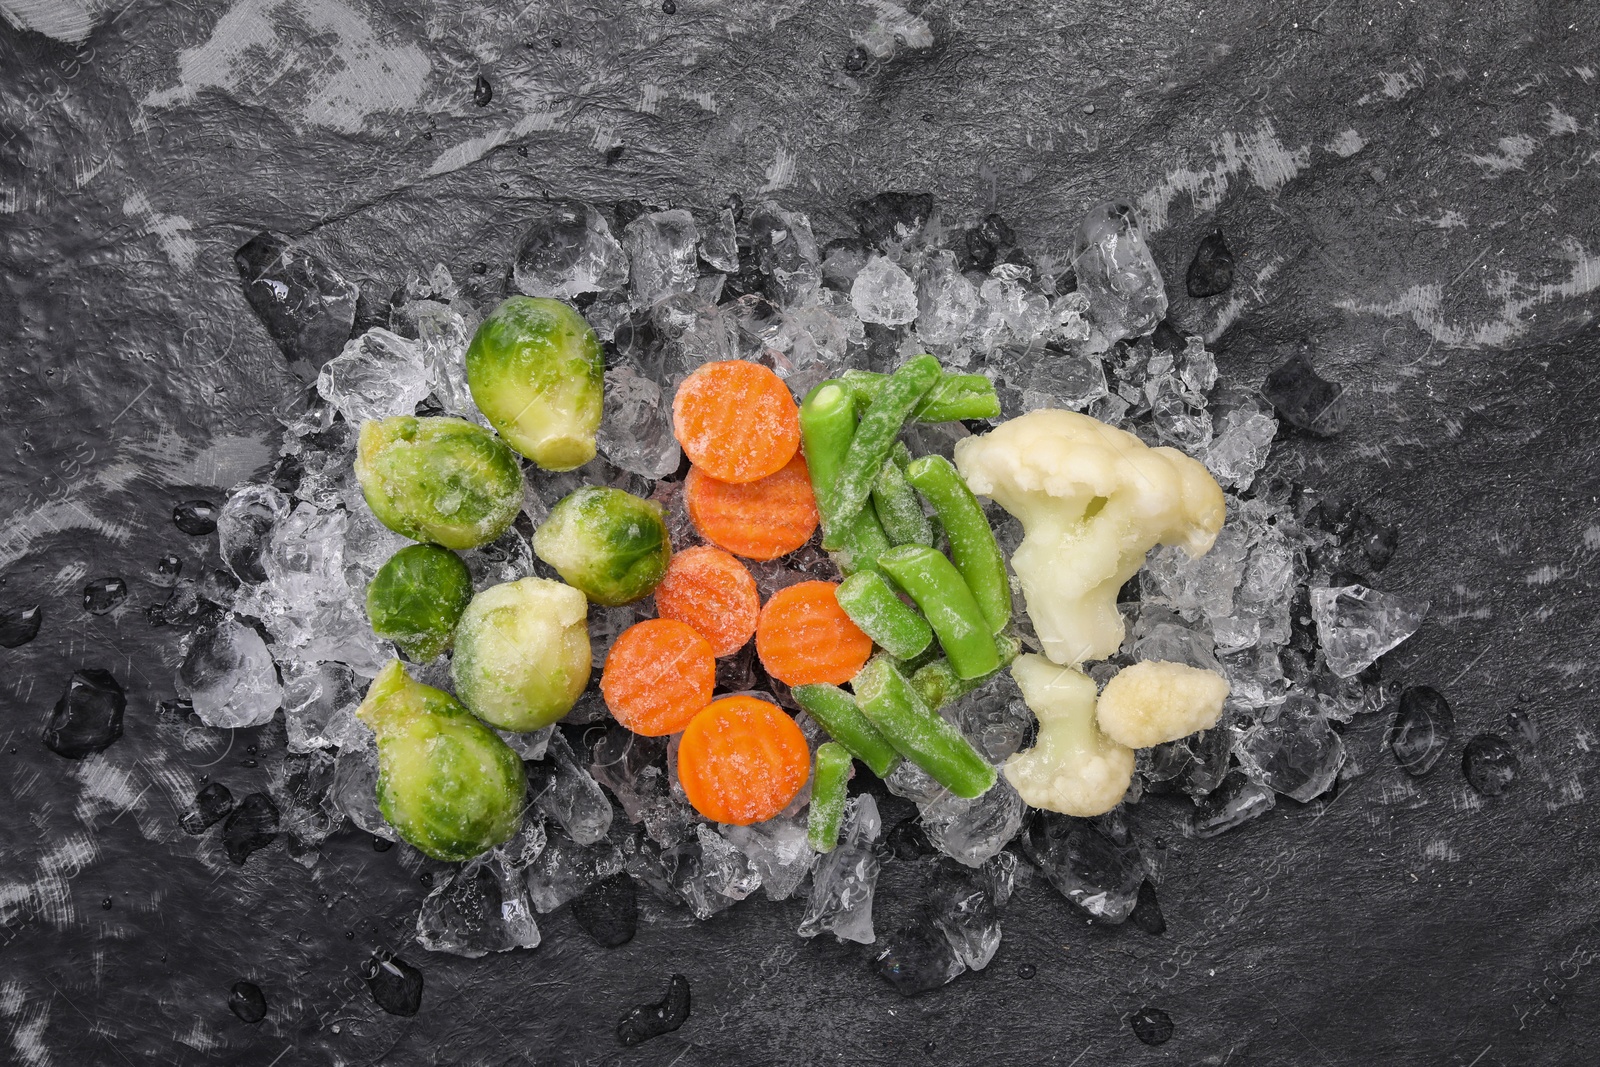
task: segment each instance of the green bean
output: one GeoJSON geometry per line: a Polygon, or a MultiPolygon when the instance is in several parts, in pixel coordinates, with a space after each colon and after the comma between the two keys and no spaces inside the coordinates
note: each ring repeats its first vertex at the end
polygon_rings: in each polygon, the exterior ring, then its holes
{"type": "Polygon", "coordinates": [[[1003,558],[990,525],[981,505],[950,461],[941,456],[931,455],[915,460],[907,468],[907,481],[929,500],[938,516],[949,544],[951,560],[966,582],[994,633],[1000,633],[1010,620],[1012,609],[1011,590],[1003,558]]]}
{"type": "Polygon", "coordinates": [[[815,754],[812,790],[808,816],[808,841],[812,849],[820,853],[830,853],[836,846],[846,798],[851,759],[850,753],[838,743],[830,741],[819,746],[815,754]]]}
{"type": "Polygon", "coordinates": [[[824,513],[832,512],[836,522],[854,515],[866,505],[877,477],[912,409],[939,377],[939,363],[930,355],[915,356],[891,374],[882,389],[869,405],[861,418],[832,488],[831,499],[824,507],[824,513]]]}
{"type": "MultiPolygon", "coordinates": [[[[921,422],[938,422],[971,419],[998,418],[1002,411],[992,380],[981,374],[944,374],[912,411],[912,419],[921,422]]],[[[850,391],[859,412],[864,411],[882,388],[888,376],[872,372],[851,370],[843,375],[844,386],[850,391]]]]}
{"type": "Polygon", "coordinates": [[[964,679],[981,677],[999,666],[998,651],[987,620],[964,580],[948,558],[931,548],[906,544],[878,556],[879,566],[916,604],[930,624],[957,676],[964,679]]]}
{"type": "Polygon", "coordinates": [[[897,659],[908,659],[919,654],[932,643],[933,633],[928,623],[901,600],[883,577],[876,573],[864,571],[846,578],[836,589],[836,597],[840,606],[853,622],[876,643],[897,659]]]}
{"type": "Polygon", "coordinates": [[[921,501],[907,481],[901,466],[892,457],[885,461],[872,490],[873,509],[881,526],[892,545],[913,543],[932,547],[933,542],[932,527],[922,509],[921,501]]]}
{"type": "MultiPolygon", "coordinates": [[[[986,684],[996,672],[974,679],[959,679],[946,659],[940,658],[917,668],[909,677],[912,686],[929,706],[936,710],[972,692],[986,684]]],[[[1020,642],[1006,634],[999,634],[995,639],[1000,658],[1000,669],[1010,664],[1021,651],[1020,642]]]]}
{"type": "Polygon", "coordinates": [[[926,706],[908,680],[882,655],[869,660],[852,682],[862,712],[904,756],[958,796],[970,799],[983,794],[995,783],[995,769],[967,742],[958,729],[926,706]]]}
{"type": "Polygon", "coordinates": [[[802,403],[799,414],[805,458],[822,521],[825,549],[841,552],[840,567],[847,574],[874,567],[876,555],[890,546],[873,512],[863,509],[855,516],[842,523],[831,509],[834,498],[834,485],[856,429],[856,414],[848,393],[837,380],[828,380],[813,388],[802,403]]]}
{"type": "Polygon", "coordinates": [[[851,694],[836,686],[825,684],[808,684],[791,689],[791,696],[830,736],[881,778],[887,777],[900,760],[899,753],[862,713],[851,694]]]}

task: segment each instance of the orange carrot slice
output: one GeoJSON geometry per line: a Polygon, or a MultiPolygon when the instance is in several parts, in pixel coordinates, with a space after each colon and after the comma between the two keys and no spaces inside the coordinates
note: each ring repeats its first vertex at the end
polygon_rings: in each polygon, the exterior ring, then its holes
{"type": "Polygon", "coordinates": [[[670,619],[651,619],[634,624],[617,637],[607,656],[600,685],[602,697],[616,720],[630,731],[647,736],[663,736],[680,731],[711,702],[715,684],[715,660],[710,643],[689,625],[670,619]]]}
{"type": "Polygon", "coordinates": [[[797,406],[787,385],[772,370],[748,361],[734,360],[704,364],[682,381],[673,400],[674,435],[693,464],[721,482],[740,483],[755,481],[781,470],[797,452],[800,440],[797,406]]]}
{"type": "Polygon", "coordinates": [[[758,656],[769,674],[791,686],[824,683],[840,685],[851,680],[869,658],[873,643],[838,606],[835,591],[838,584],[824,581],[809,581],[790,586],[774,594],[760,613],[756,634],[758,656]]]}
{"type": "Polygon", "coordinates": [[[724,549],[712,546],[696,546],[673,555],[664,578],[655,591],[657,613],[661,618],[675,620],[689,625],[709,642],[716,657],[730,656],[744,646],[755,632],[760,608],[759,594],[754,579],[745,565],[724,549]]]}
{"type": "Polygon", "coordinates": [[[703,816],[721,823],[747,825],[779,815],[807,782],[810,771],[810,753],[803,733],[791,717],[769,702],[749,696],[730,696],[715,701],[694,717],[682,734],[677,754],[677,776],[690,802],[703,816]]]}
{"type": "Polygon", "coordinates": [[[685,502],[691,522],[705,539],[739,556],[762,561],[774,559],[802,547],[819,525],[818,511],[804,458],[797,453],[783,469],[757,481],[739,484],[717,480],[697,467],[692,467],[685,482],[685,502]]]}

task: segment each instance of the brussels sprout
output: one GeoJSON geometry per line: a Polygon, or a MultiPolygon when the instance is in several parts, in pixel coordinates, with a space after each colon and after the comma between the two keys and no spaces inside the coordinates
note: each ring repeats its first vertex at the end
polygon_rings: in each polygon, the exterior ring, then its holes
{"type": "Polygon", "coordinates": [[[490,587],[472,598],[457,627],[451,674],[458,696],[479,718],[499,728],[514,731],[533,731],[555,722],[570,710],[587,685],[591,669],[591,650],[587,627],[587,602],[580,591],[551,579],[529,578],[490,587]]]}
{"type": "Polygon", "coordinates": [[[526,789],[525,773],[520,757],[448,693],[413,681],[396,659],[384,667],[370,687],[356,715],[376,733],[379,766],[376,795],[379,810],[402,838],[429,856],[444,861],[464,861],[509,839],[521,827],[526,789]]]}
{"type": "Polygon", "coordinates": [[[571,307],[553,299],[516,296],[503,301],[478,327],[466,353],[466,374],[473,399],[492,426],[517,450],[545,469],[564,472],[582,465],[596,456],[595,436],[601,420],[604,382],[604,359],[598,339],[585,320],[571,307]]]}
{"type": "Polygon", "coordinates": [[[533,537],[534,552],[597,605],[616,606],[636,601],[651,593],[664,577],[672,552],[661,506],[618,489],[592,486],[578,489],[558,502],[533,537]]]}
{"type": "Polygon", "coordinates": [[[464,562],[450,550],[433,545],[416,544],[400,549],[380,569],[367,589],[366,608],[375,634],[398,645],[412,661],[423,662],[435,658],[449,648],[454,630],[473,593],[470,573],[464,562]]]}
{"type": "Polygon", "coordinates": [[[455,418],[398,416],[362,423],[354,469],[369,507],[385,526],[413,540],[436,543],[452,549],[466,549],[490,542],[505,532],[522,506],[524,487],[520,461],[506,444],[481,426],[455,418]]]}

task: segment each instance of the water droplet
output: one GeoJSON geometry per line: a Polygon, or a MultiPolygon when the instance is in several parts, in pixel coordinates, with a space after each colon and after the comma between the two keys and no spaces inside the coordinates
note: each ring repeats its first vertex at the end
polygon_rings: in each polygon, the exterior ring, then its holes
{"type": "Polygon", "coordinates": [[[399,1016],[412,1016],[420,1009],[424,983],[422,972],[399,957],[382,951],[364,964],[362,972],[375,1002],[387,1013],[399,1016]]]}
{"type": "Polygon", "coordinates": [[[1037,975],[1037,968],[1034,964],[1028,963],[1022,963],[1017,968],[1017,973],[1019,977],[1025,980],[1031,980],[1037,975]]]}
{"type": "Polygon", "coordinates": [[[83,607],[93,614],[102,615],[112,611],[127,598],[128,588],[125,581],[119,577],[105,577],[95,579],[86,584],[83,591],[83,607]]]}
{"type": "Polygon", "coordinates": [[[42,609],[37,604],[22,608],[0,611],[0,647],[15,648],[27,643],[37,637],[42,621],[42,609]]]}
{"type": "Polygon", "coordinates": [[[493,88],[491,84],[481,73],[475,80],[473,94],[473,101],[476,106],[481,107],[487,106],[493,100],[493,88]]]}
{"type": "Polygon", "coordinates": [[[175,506],[173,513],[173,522],[181,532],[193,536],[206,536],[216,531],[219,509],[209,501],[198,499],[181,502],[175,506]]]}
{"type": "Polygon", "coordinates": [[[1396,716],[1388,738],[1391,749],[1400,768],[1412,776],[1423,776],[1429,773],[1447,748],[1453,732],[1454,720],[1452,711],[1442,694],[1428,686],[1412,686],[1402,691],[1396,716]]]}
{"type": "Polygon", "coordinates": [[[113,899],[110,897],[104,897],[101,903],[103,910],[111,910],[113,906],[113,899]]]}
{"type": "Polygon", "coordinates": [[[677,5],[675,0],[662,0],[661,9],[664,14],[671,15],[676,14],[677,10],[677,5]]]}
{"type": "Polygon", "coordinates": [[[641,1005],[628,1012],[619,1023],[617,1033],[620,1044],[631,1047],[680,1028],[689,1017],[691,1009],[690,987],[684,975],[672,974],[665,998],[658,1003],[641,1005]]]}
{"type": "Polygon", "coordinates": [[[1503,793],[1514,781],[1517,776],[1520,762],[1514,749],[1505,739],[1497,735],[1484,733],[1473,737],[1467,744],[1463,756],[1462,769],[1469,786],[1482,795],[1497,796],[1503,793]]]}
{"type": "Polygon", "coordinates": [[[256,1024],[266,1017],[268,1007],[266,999],[261,989],[253,983],[246,981],[239,981],[232,987],[228,1000],[228,1007],[240,1020],[248,1024],[256,1024]]]}
{"type": "Polygon", "coordinates": [[[70,759],[80,759],[105,749],[121,737],[126,698],[123,689],[113,676],[105,670],[91,668],[74,672],[66,691],[56,704],[43,736],[44,744],[57,754],[70,759]]]}
{"type": "Polygon", "coordinates": [[[1173,1036],[1174,1026],[1170,1016],[1160,1009],[1145,1007],[1134,1013],[1129,1020],[1135,1035],[1142,1043],[1154,1046],[1164,1044],[1173,1036]]]}

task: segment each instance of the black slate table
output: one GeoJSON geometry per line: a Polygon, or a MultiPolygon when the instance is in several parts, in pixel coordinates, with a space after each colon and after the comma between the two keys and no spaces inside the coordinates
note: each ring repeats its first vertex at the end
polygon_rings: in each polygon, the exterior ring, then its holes
{"type": "MultiPolygon", "coordinates": [[[[0,1],[0,371],[0,565],[5,603],[44,605],[40,637],[1,655],[0,1061],[22,1064],[625,1064],[880,1063],[1569,1065],[1591,1062],[1600,1019],[1597,849],[1586,826],[1600,780],[1594,710],[1600,417],[1599,63],[1592,9],[1573,0],[1103,4],[1099,2],[713,3],[707,1],[408,5],[379,0],[237,0],[229,4],[0,1]],[[144,578],[169,550],[199,569],[215,540],[184,538],[169,521],[176,500],[220,494],[269,465],[297,380],[242,298],[231,254],[263,227],[293,236],[378,294],[440,261],[471,284],[498,285],[532,205],[549,195],[695,206],[762,194],[809,213],[820,237],[847,231],[849,202],[886,188],[930,189],[951,220],[1001,211],[1031,249],[1055,252],[1087,204],[1123,192],[1143,206],[1160,266],[1175,282],[1201,236],[1220,225],[1240,258],[1240,280],[1226,300],[1192,301],[1173,283],[1173,323],[1213,339],[1224,379],[1250,385],[1301,344],[1351,392],[1352,422],[1338,439],[1280,439],[1275,468],[1312,487],[1353,493],[1402,528],[1386,587],[1432,601],[1423,630],[1384,661],[1385,677],[1447,691],[1460,725],[1442,768],[1406,796],[1373,716],[1346,733],[1352,762],[1332,800],[1290,805],[1215,841],[1185,839],[1174,807],[1140,815],[1168,923],[1165,935],[1085,925],[1041,879],[1024,885],[1005,913],[1006,939],[989,970],[909,1001],[869,974],[864,947],[793,937],[801,902],[750,901],[701,926],[668,915],[620,950],[600,950],[558,912],[538,949],[472,961],[407,949],[424,886],[395,857],[346,830],[308,867],[277,846],[238,868],[176,828],[180,784],[211,773],[242,794],[264,783],[282,735],[240,736],[220,759],[157,713],[172,691],[181,632],[148,626],[143,609],[166,595],[144,578]],[[125,737],[98,762],[67,762],[40,744],[41,726],[72,670],[109,668],[129,691],[125,737]],[[1478,799],[1459,776],[1460,743],[1520,707],[1538,727],[1537,756],[1505,797],[1478,799]],[[428,975],[423,1012],[406,1020],[376,1010],[357,969],[376,948],[403,949],[428,975]],[[695,1014],[679,1032],[627,1051],[612,1036],[623,1009],[658,996],[672,970],[691,978],[695,1014]],[[128,604],[106,617],[81,610],[83,584],[113,574],[129,581],[128,604]],[[1177,1033],[1158,1049],[1135,1042],[1125,1018],[1147,1004],[1169,1012],[1177,1033]],[[244,977],[267,991],[269,1018],[247,1027],[227,1011],[228,987],[244,977]]],[[[882,929],[910,872],[890,862],[879,886],[882,929]]]]}

